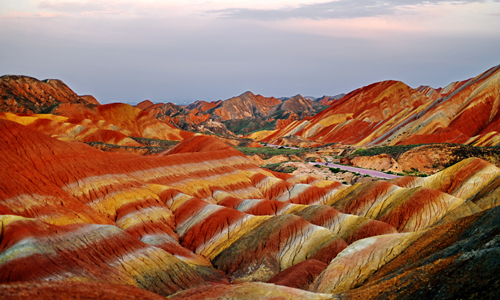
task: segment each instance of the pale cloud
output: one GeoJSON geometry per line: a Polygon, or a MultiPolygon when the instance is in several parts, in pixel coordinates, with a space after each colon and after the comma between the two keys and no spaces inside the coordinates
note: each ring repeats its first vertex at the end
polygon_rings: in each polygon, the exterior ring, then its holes
{"type": "Polygon", "coordinates": [[[213,10],[212,12],[226,18],[266,20],[275,20],[296,18],[311,19],[339,19],[388,16],[394,15],[409,7],[431,5],[461,5],[478,2],[486,2],[478,0],[452,1],[445,1],[437,0],[433,1],[409,0],[390,1],[378,0],[361,0],[357,1],[345,0],[338,0],[321,3],[307,4],[300,5],[296,7],[281,9],[264,9],[242,8],[230,8],[219,10],[213,10]]]}
{"type": "Polygon", "coordinates": [[[476,2],[462,5],[427,5],[407,7],[404,13],[386,16],[371,16],[351,18],[333,18],[329,19],[301,18],[281,19],[270,21],[260,21],[270,26],[286,30],[335,37],[345,36],[358,37],[369,39],[377,39],[397,33],[418,34],[426,34],[430,36],[440,36],[453,34],[460,36],[477,36],[481,35],[493,37],[499,35],[500,21],[494,15],[500,11],[500,5],[491,2],[481,3],[476,2]]]}
{"type": "Polygon", "coordinates": [[[36,5],[30,0],[2,0],[2,4],[0,6],[0,16],[3,15],[11,15],[23,13],[32,13],[36,11],[36,5]]]}
{"type": "Polygon", "coordinates": [[[177,13],[197,13],[214,10],[237,9],[260,9],[265,10],[297,8],[304,5],[319,4],[329,1],[327,0],[319,0],[315,1],[307,0],[278,0],[274,1],[262,0],[255,0],[251,1],[245,0],[214,0],[210,1],[198,0],[163,0],[135,1],[131,0],[127,1],[111,0],[107,1],[95,0],[74,0],[72,1],[44,0],[35,2],[38,9],[68,13],[86,15],[102,14],[103,15],[128,15],[133,16],[142,12],[146,14],[156,13],[161,14],[167,11],[174,11],[177,13]]]}
{"type": "Polygon", "coordinates": [[[77,15],[93,17],[106,16],[113,16],[132,17],[136,16],[136,11],[137,5],[132,2],[102,1],[39,1],[36,7],[41,11],[49,11],[62,13],[72,15],[77,15]]]}
{"type": "Polygon", "coordinates": [[[73,2],[63,1],[65,2],[57,1],[40,1],[37,6],[42,9],[48,9],[57,11],[68,12],[96,11],[100,11],[107,10],[113,7],[122,6],[125,4],[123,3],[107,3],[103,1],[93,1],[77,2],[73,2]]]}
{"type": "Polygon", "coordinates": [[[365,17],[384,17],[396,15],[403,13],[411,14],[413,7],[462,5],[470,3],[484,3],[488,1],[465,0],[461,1],[448,1],[436,0],[432,1],[410,0],[393,1],[373,0],[361,0],[357,1],[343,0],[332,1],[324,0],[278,0],[274,1],[262,0],[214,0],[210,1],[200,0],[150,0],[146,1],[122,0],[110,0],[106,1],[96,0],[15,0],[2,0],[6,2],[0,10],[0,15],[5,15],[24,12],[53,13],[79,16],[102,17],[109,16],[132,17],[149,17],[153,16],[164,17],[174,14],[200,18],[207,18],[220,17],[240,20],[245,19],[253,20],[270,21],[292,19],[310,19],[315,20],[361,18],[365,17]]]}

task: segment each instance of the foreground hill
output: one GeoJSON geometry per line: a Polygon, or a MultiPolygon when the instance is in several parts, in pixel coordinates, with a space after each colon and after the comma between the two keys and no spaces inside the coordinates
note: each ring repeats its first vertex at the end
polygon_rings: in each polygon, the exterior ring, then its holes
{"type": "Polygon", "coordinates": [[[483,160],[470,158],[426,179],[406,177],[392,181],[374,181],[351,186],[307,176],[296,177],[259,168],[241,153],[210,137],[196,136],[185,140],[163,155],[146,157],[133,155],[102,152],[83,144],[60,141],[13,121],[0,119],[0,221],[1,225],[0,254],[0,293],[3,297],[14,297],[25,291],[29,293],[55,291],[69,295],[80,295],[82,290],[106,289],[121,299],[117,285],[128,285],[127,291],[140,297],[155,299],[151,294],[135,292],[134,287],[176,299],[238,298],[243,299],[328,299],[338,297],[418,299],[425,298],[498,298],[500,244],[498,240],[499,227],[500,169],[483,160]]]}
{"type": "Polygon", "coordinates": [[[307,120],[296,121],[283,128],[263,136],[256,135],[261,141],[276,144],[293,143],[293,137],[324,144],[331,143],[340,143],[356,145],[388,145],[434,143],[459,143],[477,146],[494,146],[500,143],[498,134],[500,115],[499,111],[500,95],[498,91],[500,84],[500,66],[496,66],[474,78],[465,81],[452,83],[447,88],[435,90],[429,87],[420,87],[416,90],[399,81],[386,81],[373,84],[353,91],[334,103],[327,109],[307,120]]]}

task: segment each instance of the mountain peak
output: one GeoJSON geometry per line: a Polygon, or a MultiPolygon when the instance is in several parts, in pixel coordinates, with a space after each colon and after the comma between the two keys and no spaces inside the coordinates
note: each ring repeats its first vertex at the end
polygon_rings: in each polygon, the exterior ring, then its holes
{"type": "Polygon", "coordinates": [[[254,93],[250,91],[247,91],[243,93],[238,97],[246,96],[249,97],[247,96],[251,97],[255,97],[255,94],[254,93]]]}

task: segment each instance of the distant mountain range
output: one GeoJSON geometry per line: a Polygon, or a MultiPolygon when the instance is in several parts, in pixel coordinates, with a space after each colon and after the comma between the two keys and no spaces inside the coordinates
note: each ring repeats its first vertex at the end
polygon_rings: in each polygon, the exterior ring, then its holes
{"type": "Polygon", "coordinates": [[[149,101],[142,102],[136,106],[141,108],[157,118],[181,129],[195,131],[216,133],[225,135],[244,134],[264,128],[275,128],[278,120],[282,120],[290,118],[297,120],[312,116],[326,107],[322,104],[306,99],[300,95],[288,98],[279,99],[272,97],[265,97],[260,95],[256,95],[249,91],[238,96],[222,101],[222,100],[210,102],[202,101],[197,101],[189,105],[181,107],[171,103],[163,104],[154,104],[149,101]]]}
{"type": "MultiPolygon", "coordinates": [[[[282,145],[309,146],[339,143],[362,146],[434,143],[457,143],[481,146],[492,146],[500,144],[500,98],[499,94],[500,66],[495,66],[474,78],[452,83],[442,89],[423,86],[414,89],[399,81],[383,81],[359,88],[345,95],[325,96],[318,98],[297,96],[280,98],[257,95],[249,91],[229,99],[209,102],[198,101],[182,107],[172,103],[161,103],[155,104],[148,100],[139,103],[135,109],[126,104],[112,104],[102,105],[92,96],[78,96],[60,80],[48,80],[40,81],[32,77],[7,75],[0,77],[0,111],[27,115],[34,114],[49,114],[68,118],[65,122],[87,129],[67,135],[86,140],[102,139],[104,133],[95,130],[111,130],[116,127],[120,137],[115,140],[124,140],[127,134],[142,135],[144,131],[148,137],[167,136],[150,134],[161,130],[139,129],[138,120],[150,126],[166,126],[173,132],[172,139],[193,135],[184,131],[218,134],[228,136],[243,135],[261,142],[282,145]],[[116,107],[114,112],[104,117],[102,111],[110,111],[110,107],[116,107]],[[93,125],[83,124],[83,120],[94,120],[93,125]],[[97,120],[109,122],[106,126],[98,125],[97,120]],[[136,121],[121,120],[129,117],[136,121]],[[82,138],[82,132],[88,137],[82,138]]],[[[64,135],[59,128],[57,135],[64,135]]],[[[106,138],[107,143],[114,140],[106,138]]]]}

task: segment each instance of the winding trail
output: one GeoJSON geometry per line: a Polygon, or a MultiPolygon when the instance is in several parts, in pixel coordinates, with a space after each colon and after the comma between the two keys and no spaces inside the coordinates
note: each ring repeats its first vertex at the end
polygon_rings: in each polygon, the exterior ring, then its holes
{"type": "MultiPolygon", "coordinates": [[[[355,172],[364,175],[371,175],[369,176],[385,179],[392,179],[400,177],[402,176],[400,176],[392,174],[387,174],[383,172],[366,169],[356,167],[352,167],[336,164],[331,163],[327,163],[309,162],[309,164],[316,165],[324,165],[329,167],[338,168],[346,171],[355,172]]],[[[301,149],[299,148],[291,147],[275,145],[273,144],[267,144],[268,147],[278,148],[283,147],[281,148],[292,149],[301,149]]]]}
{"type": "Polygon", "coordinates": [[[361,168],[353,167],[330,163],[324,163],[310,162],[310,164],[315,165],[324,165],[329,167],[338,168],[346,171],[355,172],[364,175],[369,175],[373,177],[376,177],[384,179],[391,179],[401,177],[401,176],[391,174],[387,174],[379,171],[370,170],[361,168]]]}

